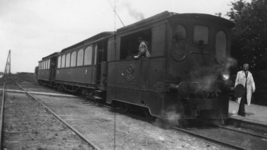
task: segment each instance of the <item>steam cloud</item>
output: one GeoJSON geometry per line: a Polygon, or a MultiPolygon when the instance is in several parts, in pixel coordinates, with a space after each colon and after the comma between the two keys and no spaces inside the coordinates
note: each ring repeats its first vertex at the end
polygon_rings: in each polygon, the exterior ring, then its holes
{"type": "MultiPolygon", "coordinates": [[[[205,66],[201,67],[199,66],[194,69],[195,70],[190,73],[191,77],[192,80],[193,78],[193,81],[200,83],[201,87],[205,89],[209,89],[212,88],[215,83],[218,79],[218,76],[229,76],[231,67],[235,66],[236,64],[236,60],[232,59],[234,58],[226,57],[224,61],[220,62],[220,65],[209,66],[205,66]]],[[[225,85],[226,84],[229,82],[225,81],[225,85]]]]}
{"type": "Polygon", "coordinates": [[[162,128],[168,129],[172,127],[173,126],[182,126],[186,123],[182,122],[184,120],[182,119],[181,118],[181,114],[178,112],[176,111],[181,111],[180,109],[182,108],[176,108],[176,106],[170,106],[167,110],[162,112],[162,113],[164,117],[164,119],[162,119],[158,118],[153,124],[162,128]]]}
{"type": "Polygon", "coordinates": [[[140,12],[136,11],[138,10],[133,9],[130,3],[125,2],[124,4],[123,2],[123,6],[125,6],[127,8],[129,15],[136,19],[137,20],[143,20],[144,19],[144,15],[140,12]]]}

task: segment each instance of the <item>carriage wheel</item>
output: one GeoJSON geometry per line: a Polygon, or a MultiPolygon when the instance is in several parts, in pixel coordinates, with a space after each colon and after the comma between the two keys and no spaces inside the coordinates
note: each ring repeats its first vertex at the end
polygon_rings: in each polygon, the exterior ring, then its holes
{"type": "Polygon", "coordinates": [[[120,103],[119,110],[120,113],[124,113],[128,112],[130,108],[129,104],[124,103],[120,103]]]}
{"type": "Polygon", "coordinates": [[[83,97],[86,97],[87,93],[87,89],[82,89],[81,94],[83,97]]]}
{"type": "Polygon", "coordinates": [[[147,120],[151,121],[155,119],[156,117],[151,115],[151,114],[148,109],[145,108],[144,111],[145,116],[147,119],[147,120]]]}
{"type": "Polygon", "coordinates": [[[60,85],[58,85],[57,88],[57,90],[62,92],[63,91],[63,87],[60,85]]]}
{"type": "Polygon", "coordinates": [[[94,99],[95,93],[92,89],[92,91],[89,91],[87,97],[88,98],[91,100],[96,100],[94,99]]]}

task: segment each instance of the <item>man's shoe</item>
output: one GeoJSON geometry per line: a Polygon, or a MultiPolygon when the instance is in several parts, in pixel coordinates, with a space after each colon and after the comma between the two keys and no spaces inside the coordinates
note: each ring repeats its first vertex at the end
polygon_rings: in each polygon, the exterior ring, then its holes
{"type": "Polygon", "coordinates": [[[245,114],[241,113],[243,114],[239,113],[238,113],[239,116],[241,116],[245,117],[247,115],[244,113],[245,114]]]}

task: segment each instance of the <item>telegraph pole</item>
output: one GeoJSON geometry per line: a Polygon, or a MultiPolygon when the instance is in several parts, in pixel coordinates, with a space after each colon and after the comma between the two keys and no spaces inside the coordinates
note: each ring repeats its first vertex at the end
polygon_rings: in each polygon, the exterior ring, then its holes
{"type": "Polygon", "coordinates": [[[11,71],[11,50],[9,50],[9,51],[6,64],[5,69],[4,75],[10,75],[11,71]]]}

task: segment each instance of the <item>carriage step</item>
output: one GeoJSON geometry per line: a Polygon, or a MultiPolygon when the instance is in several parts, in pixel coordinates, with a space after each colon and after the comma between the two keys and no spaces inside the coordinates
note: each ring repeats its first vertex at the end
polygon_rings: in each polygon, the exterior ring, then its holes
{"type": "Polygon", "coordinates": [[[98,92],[99,93],[104,92],[100,90],[94,90],[94,92],[98,92]]]}
{"type": "Polygon", "coordinates": [[[92,97],[96,100],[101,100],[103,98],[96,96],[92,97]]]}

